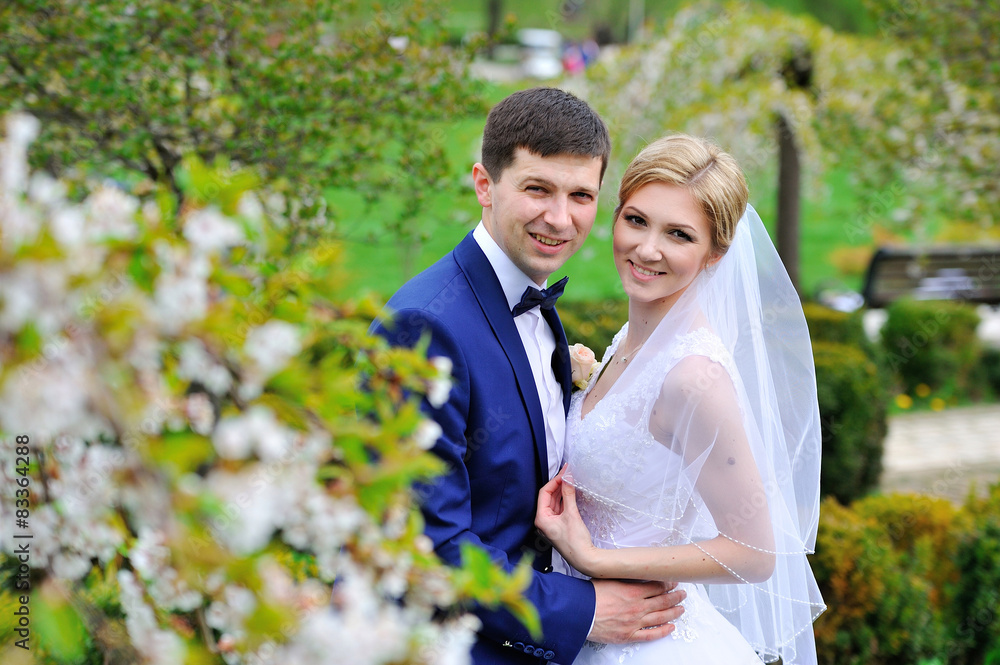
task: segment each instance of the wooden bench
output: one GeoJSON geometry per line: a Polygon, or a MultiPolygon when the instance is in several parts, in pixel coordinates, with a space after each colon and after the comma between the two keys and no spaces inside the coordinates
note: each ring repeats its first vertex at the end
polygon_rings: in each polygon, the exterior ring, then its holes
{"type": "Polygon", "coordinates": [[[1000,245],[978,246],[880,247],[873,256],[867,272],[863,293],[865,304],[871,308],[880,308],[904,297],[925,300],[958,300],[995,305],[1000,303],[1000,245]]]}

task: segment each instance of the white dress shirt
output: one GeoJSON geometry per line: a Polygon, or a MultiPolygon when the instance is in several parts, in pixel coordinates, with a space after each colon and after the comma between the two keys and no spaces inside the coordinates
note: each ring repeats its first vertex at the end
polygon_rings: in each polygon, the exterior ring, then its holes
{"type": "MultiPolygon", "coordinates": [[[[532,371],[544,419],[549,479],[555,476],[561,467],[565,444],[566,414],[563,404],[563,390],[552,369],[552,355],[555,350],[556,343],[553,331],[537,306],[514,319],[532,371]]],[[[473,233],[473,237],[485,254],[499,280],[511,310],[519,303],[526,287],[540,287],[518,268],[492,238],[481,221],[473,233]]]]}

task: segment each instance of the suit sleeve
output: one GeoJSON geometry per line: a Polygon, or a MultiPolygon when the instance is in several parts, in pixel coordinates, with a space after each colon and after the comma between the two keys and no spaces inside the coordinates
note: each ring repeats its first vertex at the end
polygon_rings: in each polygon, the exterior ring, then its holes
{"type": "MultiPolygon", "coordinates": [[[[442,321],[426,310],[405,309],[396,312],[390,321],[376,320],[372,325],[372,332],[385,337],[392,345],[412,347],[425,335],[431,335],[427,357],[446,356],[453,362],[453,382],[449,400],[439,408],[433,408],[425,401],[422,408],[441,426],[443,432],[433,451],[447,463],[448,471],[433,483],[416,487],[426,524],[426,530],[442,560],[451,565],[460,565],[460,546],[467,542],[485,549],[496,563],[511,571],[516,563],[502,550],[486,545],[472,529],[472,496],[469,474],[465,464],[468,441],[466,437],[470,415],[470,359],[464,355],[458,338],[442,321]]],[[[555,573],[543,573],[536,570],[525,595],[535,606],[541,619],[543,640],[533,654],[551,660],[569,664],[577,655],[591,628],[595,611],[595,591],[591,582],[555,573]]],[[[532,645],[532,638],[526,628],[508,611],[478,607],[474,612],[482,621],[481,635],[504,646],[532,645]]],[[[533,523],[534,514],[522,516],[533,523]]]]}

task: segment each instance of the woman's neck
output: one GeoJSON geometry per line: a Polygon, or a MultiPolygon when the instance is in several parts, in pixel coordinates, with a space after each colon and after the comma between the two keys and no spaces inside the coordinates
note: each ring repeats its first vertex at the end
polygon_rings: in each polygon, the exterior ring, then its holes
{"type": "Polygon", "coordinates": [[[622,348],[631,353],[646,341],[669,310],[673,303],[653,302],[637,302],[630,299],[629,304],[628,331],[622,348]]]}

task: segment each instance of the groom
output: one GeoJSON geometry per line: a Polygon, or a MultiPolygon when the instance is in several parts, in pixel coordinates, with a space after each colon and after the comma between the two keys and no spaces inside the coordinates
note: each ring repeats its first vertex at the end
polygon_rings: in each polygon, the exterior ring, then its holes
{"type": "Polygon", "coordinates": [[[543,289],[549,277],[581,247],[596,218],[598,194],[611,150],[606,124],[584,101],[555,88],[534,88],[509,95],[490,112],[483,135],[482,161],[473,167],[474,190],[483,209],[481,222],[453,251],[403,286],[388,302],[389,319],[376,321],[371,328],[395,345],[410,346],[429,335],[428,357],[447,355],[453,362],[453,385],[449,400],[438,409],[424,406],[444,431],[433,450],[448,464],[449,472],[424,489],[421,497],[427,532],[442,560],[458,565],[462,543],[478,544],[509,571],[525,555],[531,556],[535,572],[525,595],[539,611],[544,638],[537,642],[507,610],[477,609],[482,627],[472,651],[474,663],[571,663],[586,640],[609,643],[653,640],[670,633],[681,611],[682,592],[668,593],[665,584],[579,579],[552,572],[552,549],[533,527],[538,489],[558,472],[562,459],[571,383],[567,340],[553,305],[566,280],[543,289]]]}

